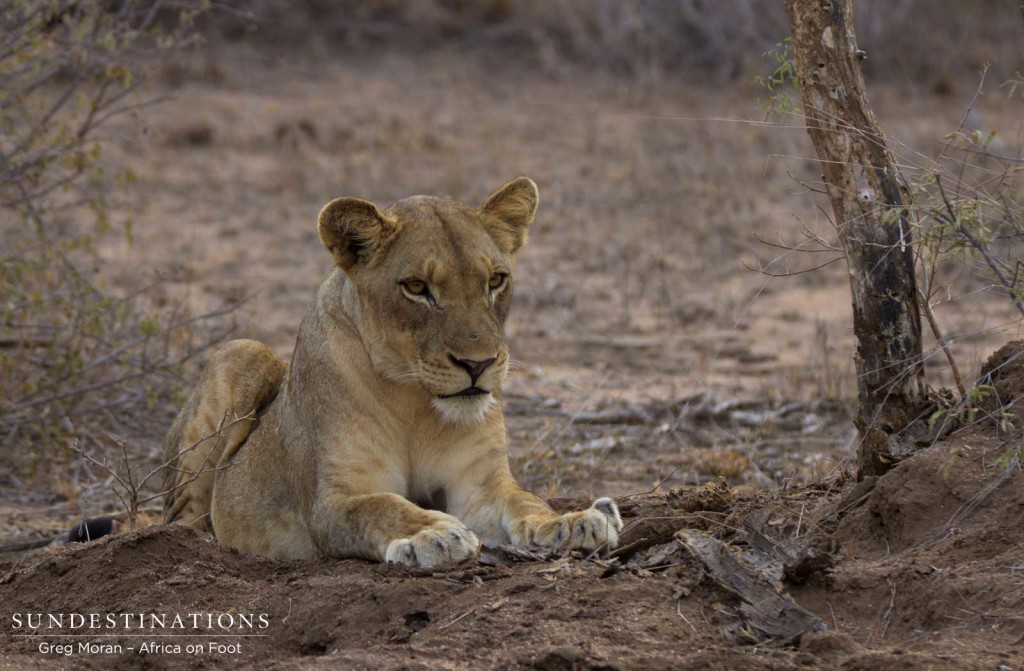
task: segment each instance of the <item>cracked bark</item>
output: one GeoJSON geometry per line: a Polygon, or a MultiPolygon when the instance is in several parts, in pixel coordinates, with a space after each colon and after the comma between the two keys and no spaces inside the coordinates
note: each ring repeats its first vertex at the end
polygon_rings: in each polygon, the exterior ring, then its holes
{"type": "Polygon", "coordinates": [[[895,165],[867,97],[859,63],[865,56],[856,46],[851,0],[786,0],[797,76],[808,131],[820,163],[847,262],[852,294],[859,404],[856,424],[862,438],[858,456],[861,477],[885,473],[894,461],[913,448],[913,438],[907,435],[908,427],[921,425],[919,418],[925,405],[925,386],[921,347],[921,327],[908,213],[898,183],[895,165]]]}

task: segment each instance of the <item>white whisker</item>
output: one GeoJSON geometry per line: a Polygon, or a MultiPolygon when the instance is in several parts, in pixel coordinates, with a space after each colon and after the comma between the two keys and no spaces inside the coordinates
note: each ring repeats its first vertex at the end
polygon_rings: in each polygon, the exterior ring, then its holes
{"type": "Polygon", "coordinates": [[[416,366],[409,364],[401,364],[393,367],[387,368],[380,371],[381,377],[389,381],[397,383],[419,378],[419,372],[416,366]]]}

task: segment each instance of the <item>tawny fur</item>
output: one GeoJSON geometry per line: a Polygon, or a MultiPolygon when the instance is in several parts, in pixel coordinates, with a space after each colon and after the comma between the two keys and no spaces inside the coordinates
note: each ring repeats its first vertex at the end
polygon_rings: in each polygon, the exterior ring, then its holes
{"type": "Polygon", "coordinates": [[[419,196],[400,201],[382,211],[367,201],[343,197],[326,205],[319,218],[320,236],[339,266],[322,284],[301,327],[288,368],[263,344],[245,340],[231,342],[217,353],[167,436],[168,460],[181,453],[169,475],[164,519],[213,530],[221,542],[245,551],[276,558],[356,557],[428,566],[475,556],[482,542],[584,549],[615,546],[622,523],[614,501],[604,498],[585,511],[560,515],[516,483],[509,469],[504,418],[498,395],[510,360],[503,327],[509,309],[515,255],[524,243],[538,203],[536,185],[525,177],[502,186],[477,209],[448,199],[419,196]],[[464,362],[491,361],[474,381],[464,362]],[[447,397],[474,386],[485,394],[447,397]]]}

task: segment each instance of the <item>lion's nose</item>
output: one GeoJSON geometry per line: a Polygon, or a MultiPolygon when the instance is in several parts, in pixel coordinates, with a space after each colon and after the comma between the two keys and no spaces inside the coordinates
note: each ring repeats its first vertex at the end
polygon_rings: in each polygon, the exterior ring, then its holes
{"type": "Polygon", "coordinates": [[[478,379],[483,373],[496,359],[494,357],[484,360],[467,360],[459,359],[449,354],[449,359],[452,363],[466,371],[469,375],[471,379],[471,385],[475,385],[478,379]]]}

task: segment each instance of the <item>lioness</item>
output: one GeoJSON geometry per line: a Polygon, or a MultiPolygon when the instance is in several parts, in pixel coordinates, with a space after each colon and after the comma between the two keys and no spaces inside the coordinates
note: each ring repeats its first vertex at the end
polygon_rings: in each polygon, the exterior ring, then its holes
{"type": "Polygon", "coordinates": [[[537,186],[522,176],[498,189],[478,209],[446,198],[414,196],[382,209],[365,200],[344,197],[329,202],[319,214],[319,234],[338,266],[321,285],[299,331],[291,363],[287,366],[264,345],[252,340],[231,341],[213,356],[197,387],[175,421],[166,441],[168,468],[165,520],[212,530],[220,541],[242,550],[274,558],[359,557],[416,566],[432,566],[475,556],[483,543],[589,550],[616,545],[622,524],[615,501],[601,497],[586,511],[560,515],[515,482],[508,464],[504,418],[498,395],[510,362],[503,326],[510,310],[515,256],[524,243],[538,203],[537,186]]]}

